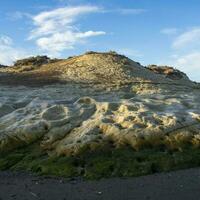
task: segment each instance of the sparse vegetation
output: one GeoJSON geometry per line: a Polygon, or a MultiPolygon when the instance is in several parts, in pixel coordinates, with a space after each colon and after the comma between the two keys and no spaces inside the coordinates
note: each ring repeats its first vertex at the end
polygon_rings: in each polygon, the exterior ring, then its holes
{"type": "Polygon", "coordinates": [[[63,156],[58,157],[54,156],[49,156],[44,152],[41,149],[36,143],[34,145],[16,150],[9,153],[0,155],[0,170],[27,170],[40,175],[48,175],[68,177],[82,176],[88,179],[98,179],[104,177],[115,177],[138,176],[160,172],[200,166],[200,149],[196,148],[188,148],[183,151],[174,151],[158,149],[153,149],[151,148],[139,151],[135,151],[131,148],[127,146],[127,147],[116,149],[110,148],[98,149],[95,151],[84,151],[78,155],[69,157],[63,156]]]}
{"type": "Polygon", "coordinates": [[[17,60],[14,64],[14,66],[28,66],[30,65],[35,66],[39,66],[45,64],[47,64],[50,60],[50,58],[46,56],[37,56],[35,57],[31,57],[19,60],[17,60]]]}

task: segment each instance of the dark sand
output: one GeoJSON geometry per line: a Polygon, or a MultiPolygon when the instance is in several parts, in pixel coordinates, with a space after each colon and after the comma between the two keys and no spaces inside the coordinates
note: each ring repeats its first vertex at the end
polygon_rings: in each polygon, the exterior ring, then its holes
{"type": "Polygon", "coordinates": [[[21,200],[71,200],[141,200],[145,199],[160,200],[196,200],[200,199],[200,169],[190,169],[175,172],[158,174],[141,177],[124,179],[120,178],[115,178],[97,181],[85,181],[78,179],[64,179],[60,178],[56,179],[44,177],[39,177],[24,173],[0,172],[0,200],[8,200],[12,199],[21,200]]]}

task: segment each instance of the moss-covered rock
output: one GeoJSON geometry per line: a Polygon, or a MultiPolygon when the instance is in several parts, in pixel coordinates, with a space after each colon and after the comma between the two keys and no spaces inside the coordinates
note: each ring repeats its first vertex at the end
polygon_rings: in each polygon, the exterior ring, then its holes
{"type": "Polygon", "coordinates": [[[146,149],[138,152],[129,147],[116,149],[111,148],[97,149],[94,151],[87,150],[75,156],[62,156],[48,155],[36,144],[26,147],[4,154],[0,154],[0,170],[26,170],[41,175],[47,175],[67,177],[74,177],[81,176],[88,179],[96,179],[108,177],[125,177],[138,176],[160,172],[200,166],[200,149],[188,148],[181,152],[179,151],[164,151],[161,149],[146,149]]]}

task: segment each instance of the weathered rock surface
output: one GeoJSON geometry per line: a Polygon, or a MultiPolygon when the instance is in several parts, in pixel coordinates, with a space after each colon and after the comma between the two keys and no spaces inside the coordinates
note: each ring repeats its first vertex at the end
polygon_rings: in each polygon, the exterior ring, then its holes
{"type": "Polygon", "coordinates": [[[13,67],[5,68],[0,68],[0,73],[4,74],[8,79],[1,79],[0,83],[8,82],[13,85],[20,84],[25,85],[42,83],[43,85],[46,80],[47,84],[54,82],[69,82],[89,84],[95,85],[97,84],[104,85],[110,85],[112,84],[116,86],[129,84],[130,83],[148,83],[188,85],[195,85],[190,80],[185,78],[173,79],[167,77],[163,77],[163,75],[151,70],[145,68],[138,63],[133,61],[126,57],[113,52],[105,53],[90,52],[80,56],[69,57],[69,58],[65,60],[51,60],[47,57],[43,56],[39,57],[25,59],[17,61],[13,67]]]}
{"type": "Polygon", "coordinates": [[[11,68],[0,70],[1,74],[0,89],[0,151],[8,151],[24,145],[38,141],[41,147],[50,153],[61,155],[65,155],[77,153],[82,148],[86,146],[92,149],[100,145],[109,143],[116,147],[125,145],[129,145],[138,150],[146,146],[165,146],[166,148],[181,149],[186,144],[200,146],[200,93],[199,86],[188,79],[185,74],[180,73],[183,77],[175,78],[170,78],[169,76],[171,69],[163,69],[157,74],[158,69],[150,70],[143,67],[139,64],[123,56],[112,53],[97,53],[93,52],[85,55],[69,58],[69,59],[41,65],[39,68],[30,70],[29,72],[17,71],[11,68]],[[54,84],[48,85],[41,83],[41,74],[46,74],[46,78],[51,79],[53,77],[66,82],[59,84],[55,80],[54,84]],[[41,87],[28,87],[30,83],[25,80],[39,81],[41,87]],[[8,78],[13,76],[18,78],[13,82],[8,78]],[[13,86],[17,79],[18,86],[13,86]],[[27,77],[35,77],[32,79],[27,79],[27,77]],[[163,77],[163,73],[168,75],[163,77]]]}
{"type": "Polygon", "coordinates": [[[164,75],[167,78],[175,80],[186,79],[184,80],[189,80],[188,76],[184,73],[178,70],[173,68],[174,67],[164,66],[150,65],[146,68],[158,74],[164,75]]]}

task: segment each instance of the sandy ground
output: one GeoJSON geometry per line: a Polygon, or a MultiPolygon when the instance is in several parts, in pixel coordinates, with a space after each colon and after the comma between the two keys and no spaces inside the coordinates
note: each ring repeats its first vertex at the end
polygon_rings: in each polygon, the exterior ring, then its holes
{"type": "Polygon", "coordinates": [[[58,179],[46,177],[39,177],[24,173],[0,172],[0,200],[8,200],[12,199],[19,200],[33,200],[37,199],[44,200],[112,200],[145,200],[149,199],[158,200],[195,200],[199,199],[200,193],[200,168],[195,169],[184,170],[175,172],[158,174],[135,178],[129,178],[125,179],[117,178],[95,181],[86,181],[78,179],[64,179],[58,178],[58,179]]]}

